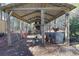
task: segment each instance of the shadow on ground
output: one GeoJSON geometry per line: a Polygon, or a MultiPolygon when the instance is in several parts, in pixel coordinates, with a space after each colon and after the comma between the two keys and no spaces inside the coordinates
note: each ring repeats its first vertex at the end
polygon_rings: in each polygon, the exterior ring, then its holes
{"type": "Polygon", "coordinates": [[[30,51],[28,45],[27,47],[26,42],[23,38],[22,40],[19,34],[16,35],[14,32],[12,35],[11,33],[11,37],[12,45],[10,46],[8,46],[6,42],[7,42],[7,38],[6,37],[5,38],[3,34],[3,37],[0,37],[0,56],[33,56],[32,52],[30,51]],[[5,45],[5,43],[6,43],[6,44],[5,45]]]}

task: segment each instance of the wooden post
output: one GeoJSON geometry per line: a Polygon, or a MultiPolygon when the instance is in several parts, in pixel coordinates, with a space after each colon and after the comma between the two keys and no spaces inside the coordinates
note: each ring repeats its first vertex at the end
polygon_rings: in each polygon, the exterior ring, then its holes
{"type": "Polygon", "coordinates": [[[41,10],[41,31],[42,39],[42,43],[45,44],[44,33],[45,35],[44,30],[44,10],[41,10]]]}
{"type": "Polygon", "coordinates": [[[14,17],[11,18],[12,22],[10,29],[11,27],[11,31],[15,32],[14,31],[14,18],[13,20],[14,17]]]}
{"type": "Polygon", "coordinates": [[[67,38],[68,36],[68,45],[70,45],[70,27],[69,16],[69,12],[68,14],[68,18],[67,16],[68,21],[67,22],[68,26],[68,30],[67,33],[68,31],[67,35],[68,34],[67,38]]]}
{"type": "Polygon", "coordinates": [[[21,32],[21,20],[20,22],[20,34],[21,32]]]}
{"type": "Polygon", "coordinates": [[[54,21],[54,28],[57,28],[56,19],[54,21]]]}
{"type": "Polygon", "coordinates": [[[26,23],[24,21],[24,32],[26,32],[26,23]]]}
{"type": "Polygon", "coordinates": [[[11,12],[9,13],[8,11],[6,15],[7,23],[7,34],[8,42],[8,46],[11,46],[11,37],[10,26],[10,18],[11,12]]]}
{"type": "Polygon", "coordinates": [[[21,21],[21,31],[23,31],[23,21],[21,21]]]}
{"type": "Polygon", "coordinates": [[[24,22],[20,21],[20,34],[23,30],[23,23],[24,22]]]}
{"type": "MultiPolygon", "coordinates": [[[[15,31],[14,22],[13,20],[13,25],[12,29],[13,27],[13,33],[15,31]]],[[[13,18],[14,18],[14,17],[13,16],[13,18]]]]}
{"type": "Polygon", "coordinates": [[[28,26],[27,22],[25,26],[26,28],[26,32],[28,32],[28,26]]]}
{"type": "Polygon", "coordinates": [[[50,22],[49,24],[49,32],[50,30],[50,22]]]}
{"type": "Polygon", "coordinates": [[[70,36],[69,25],[69,14],[67,12],[65,15],[65,40],[67,45],[69,46],[70,41],[69,38],[70,40],[70,36]]]}
{"type": "Polygon", "coordinates": [[[2,20],[2,9],[1,11],[2,7],[0,2],[0,20],[2,20]]]}

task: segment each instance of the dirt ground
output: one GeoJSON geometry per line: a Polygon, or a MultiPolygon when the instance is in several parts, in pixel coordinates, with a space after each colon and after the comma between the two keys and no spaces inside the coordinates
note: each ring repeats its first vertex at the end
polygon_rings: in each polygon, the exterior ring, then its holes
{"type": "Polygon", "coordinates": [[[52,44],[54,45],[47,45],[43,47],[38,46],[30,47],[29,49],[32,53],[34,56],[78,56],[79,55],[79,51],[77,51],[74,47],[70,46],[66,46],[56,45],[52,44]]]}

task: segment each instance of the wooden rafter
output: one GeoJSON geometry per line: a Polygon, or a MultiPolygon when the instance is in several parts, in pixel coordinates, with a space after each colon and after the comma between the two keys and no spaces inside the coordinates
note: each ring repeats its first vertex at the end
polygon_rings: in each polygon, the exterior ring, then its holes
{"type": "MultiPolygon", "coordinates": [[[[41,16],[41,14],[39,13],[34,13],[30,15],[29,15],[25,17],[24,16],[23,18],[27,20],[33,17],[37,16],[41,16]]],[[[21,17],[21,18],[22,18],[22,17],[21,17]]]]}
{"type": "Polygon", "coordinates": [[[24,17],[30,15],[34,13],[41,12],[40,10],[35,10],[37,11],[34,11],[30,13],[26,14],[20,17],[24,17]]]}
{"type": "Polygon", "coordinates": [[[52,19],[56,16],[49,13],[44,13],[47,15],[52,17],[52,19]]]}
{"type": "MultiPolygon", "coordinates": [[[[27,22],[31,21],[32,22],[32,21],[36,21],[35,18],[32,17],[41,16],[41,13],[40,10],[45,10],[45,11],[52,10],[50,11],[52,14],[53,12],[59,12],[57,14],[55,14],[54,15],[49,13],[49,12],[45,13],[45,18],[48,19],[48,21],[51,21],[62,15],[65,14],[66,11],[65,10],[70,9],[68,10],[69,11],[75,8],[76,7],[70,4],[63,3],[63,4],[62,3],[36,3],[35,5],[34,3],[19,3],[19,4],[16,4],[17,3],[9,4],[9,5],[3,7],[3,10],[5,10],[6,12],[11,11],[12,9],[13,13],[12,13],[12,16],[16,17],[17,18],[27,22]],[[20,16],[20,15],[23,12],[17,13],[18,9],[19,11],[25,11],[25,10],[37,10],[29,13],[27,13],[26,14],[24,13],[20,16]],[[61,11],[61,10],[63,10],[61,11]],[[52,12],[52,11],[54,11],[52,12]],[[16,10],[17,10],[17,11],[16,10]]],[[[27,12],[27,11],[26,11],[27,12]]],[[[47,21],[47,20],[46,20],[47,21]]]]}
{"type": "Polygon", "coordinates": [[[16,8],[20,6],[23,6],[25,4],[19,3],[20,4],[14,3],[13,5],[9,4],[3,7],[2,9],[5,11],[5,10],[8,11],[13,10],[11,9],[16,8]],[[10,7],[10,5],[11,5],[11,6],[10,7]]]}
{"type": "Polygon", "coordinates": [[[65,11],[61,11],[56,15],[55,19],[58,17],[63,15],[64,13],[65,15],[65,11]]]}
{"type": "MultiPolygon", "coordinates": [[[[24,20],[28,22],[30,22],[28,21],[32,22],[32,19],[34,21],[33,22],[37,20],[34,20],[33,19],[38,19],[41,18],[40,15],[32,16],[32,18],[30,14],[29,16],[28,15],[26,19],[22,18],[22,17],[15,13],[11,14],[19,19],[24,20]],[[29,17],[30,16],[30,19],[29,17]]],[[[45,13],[45,19],[48,19],[50,22],[53,18],[55,16],[48,13],[45,13]]]]}
{"type": "Polygon", "coordinates": [[[13,12],[12,15],[13,16],[21,20],[24,20],[24,18],[22,18],[17,14],[13,12]]]}
{"type": "MultiPolygon", "coordinates": [[[[40,16],[36,16],[34,17],[33,17],[27,20],[30,24],[31,23],[37,21],[39,21],[36,19],[39,19],[40,22],[41,18],[40,16]]],[[[45,23],[47,23],[51,21],[50,18],[43,18],[45,19],[45,23]]]]}

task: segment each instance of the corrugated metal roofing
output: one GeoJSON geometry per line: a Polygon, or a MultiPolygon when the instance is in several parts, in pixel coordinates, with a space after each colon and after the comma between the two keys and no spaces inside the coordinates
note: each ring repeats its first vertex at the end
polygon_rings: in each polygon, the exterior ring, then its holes
{"type": "Polygon", "coordinates": [[[63,3],[12,3],[10,4],[9,4],[3,7],[3,9],[5,12],[9,11],[13,9],[17,9],[18,7],[18,10],[14,10],[12,13],[12,16],[15,16],[17,18],[27,22],[27,23],[31,23],[37,21],[41,19],[41,11],[39,10],[33,10],[31,9],[30,11],[29,8],[38,8],[36,9],[41,8],[52,8],[50,9],[45,10],[45,14],[44,12],[45,16],[44,19],[45,17],[45,22],[47,23],[53,20],[66,13],[66,10],[68,12],[74,9],[75,8],[77,8],[71,4],[63,3]],[[25,10],[20,10],[22,7],[24,9],[25,7],[25,10]],[[26,9],[27,7],[28,9],[28,10],[26,9]]]}

